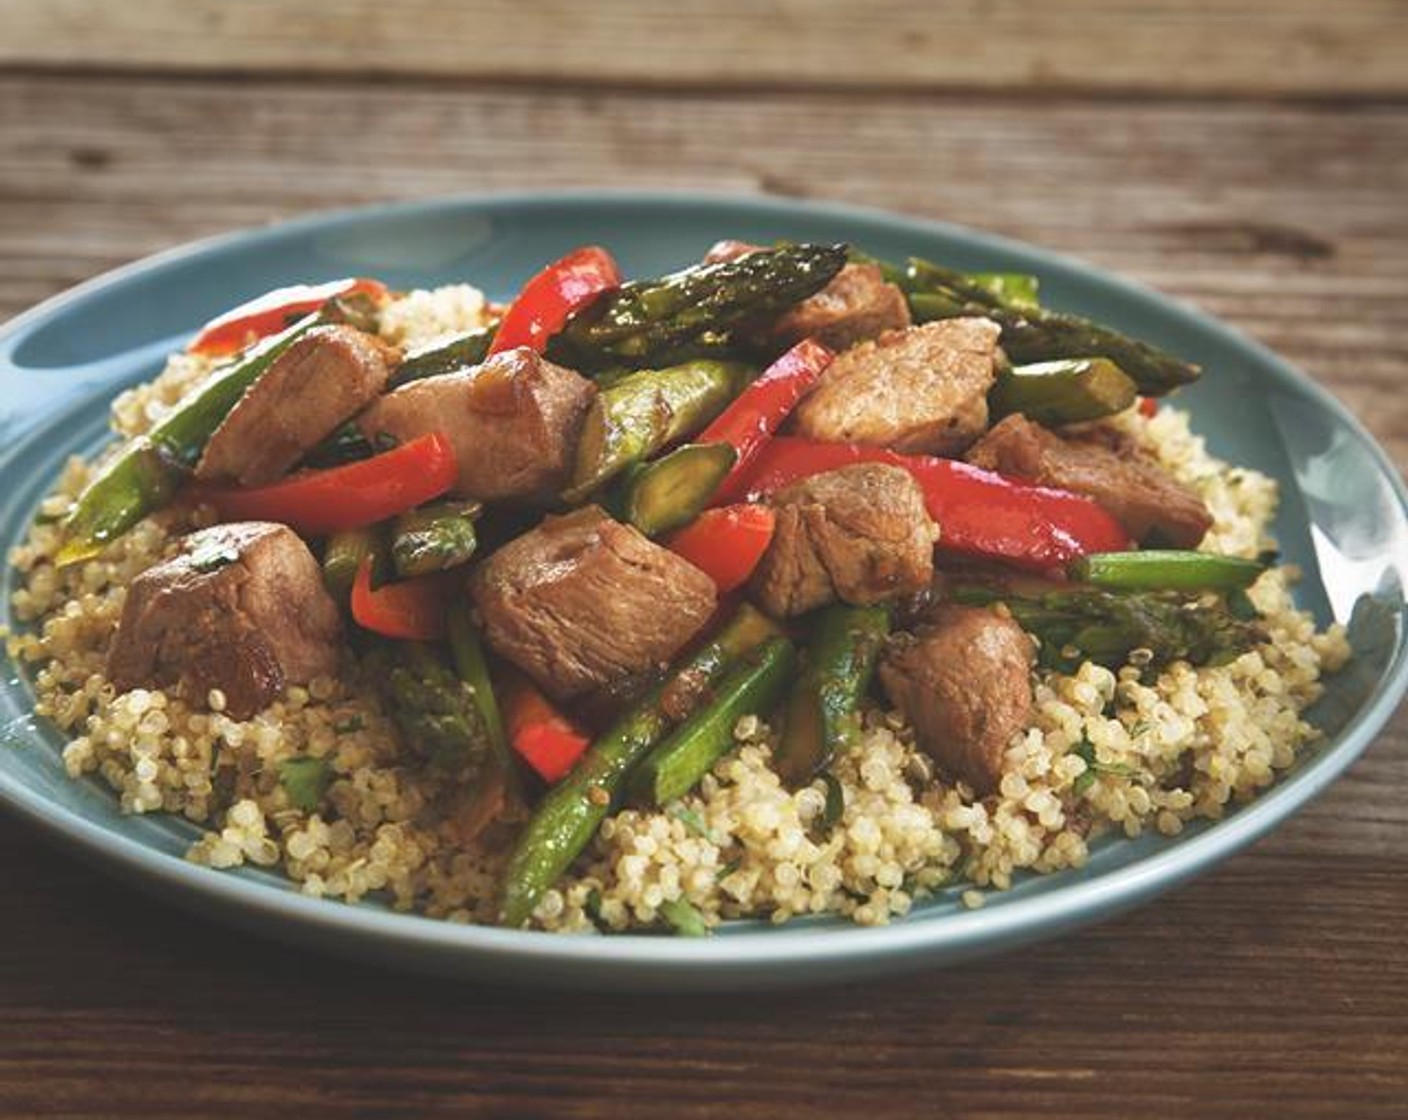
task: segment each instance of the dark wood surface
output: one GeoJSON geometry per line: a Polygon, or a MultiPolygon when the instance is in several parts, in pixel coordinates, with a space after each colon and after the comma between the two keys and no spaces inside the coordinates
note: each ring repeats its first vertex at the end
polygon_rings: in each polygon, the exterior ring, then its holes
{"type": "MultiPolygon", "coordinates": [[[[1057,942],[967,967],[845,987],[781,994],[637,998],[520,992],[421,980],[338,963],[215,928],[109,882],[0,817],[0,846],[8,865],[0,948],[0,1114],[18,1116],[938,1116],[1408,1116],[1408,720],[1402,711],[1343,780],[1269,839],[1152,906],[1057,942]]],[[[192,237],[335,205],[472,190],[608,185],[703,187],[855,201],[982,226],[1114,267],[1225,317],[1297,362],[1354,408],[1401,465],[1408,460],[1408,106],[1396,100],[1144,97],[813,90],[662,89],[286,78],[101,72],[57,67],[0,75],[0,319],[101,270],[192,237]]]]}

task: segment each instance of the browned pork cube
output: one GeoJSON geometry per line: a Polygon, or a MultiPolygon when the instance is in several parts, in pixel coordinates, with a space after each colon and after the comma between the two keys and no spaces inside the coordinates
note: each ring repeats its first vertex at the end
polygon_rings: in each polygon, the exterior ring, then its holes
{"type": "Polygon", "coordinates": [[[910,325],[911,320],[905,295],[896,285],[886,282],[878,265],[854,262],[845,266],[825,287],[784,314],[771,328],[771,336],[789,346],[809,337],[836,351],[843,351],[856,344],[877,337],[890,330],[902,330],[910,325]]]}
{"type": "Polygon", "coordinates": [[[501,352],[474,369],[412,381],[379,399],[356,420],[363,435],[374,441],[388,436],[400,443],[436,430],[446,432],[456,452],[459,474],[453,494],[481,500],[546,497],[562,487],[569,473],[582,423],[597,389],[590,381],[525,347],[501,352]]]}
{"type": "Polygon", "coordinates": [[[841,353],[827,368],[816,388],[801,402],[796,413],[796,426],[801,435],[828,442],[853,442],[888,447],[903,452],[949,455],[960,453],[985,430],[988,421],[987,394],[996,377],[998,325],[984,318],[945,320],[891,332],[841,353]]]}
{"type": "Polygon", "coordinates": [[[712,245],[703,258],[702,263],[709,265],[734,260],[753,252],[759,251],[767,247],[759,244],[732,239],[723,239],[712,245]]]}
{"type": "MultiPolygon", "coordinates": [[[[897,286],[886,281],[878,264],[853,263],[845,266],[823,289],[785,313],[769,329],[768,333],[775,341],[790,346],[808,337],[834,350],[841,351],[890,330],[907,328],[911,323],[907,300],[897,286]]],[[[765,247],[756,244],[734,240],[722,240],[713,245],[703,259],[706,265],[736,259],[765,247]]]]}
{"type": "Polygon", "coordinates": [[[752,589],[759,603],[773,615],[795,616],[839,599],[855,605],[871,604],[918,592],[929,585],[933,575],[933,550],[940,531],[927,513],[921,489],[906,471],[886,464],[857,464],[810,477],[781,490],[773,500],[777,516],[775,534],[753,578],[752,589]]]}
{"type": "Polygon", "coordinates": [[[1010,618],[997,615],[990,609],[947,604],[928,614],[930,622],[915,634],[896,636],[879,664],[878,674],[887,696],[914,728],[918,745],[952,775],[967,780],[979,793],[995,792],[1003,772],[1005,750],[1015,735],[1030,725],[1033,696],[1030,673],[1035,651],[1030,637],[1010,618]]]}
{"type": "Polygon", "coordinates": [[[302,683],[337,671],[341,636],[340,613],[324,588],[318,563],[302,540],[285,525],[263,522],[221,524],[192,534],[183,541],[179,554],[146,570],[131,583],[108,660],[108,675],[119,692],[141,687],[184,686],[193,699],[203,700],[210,690],[219,689],[225,695],[225,711],[235,719],[248,719],[277,698],[288,683],[302,683]]]}
{"type": "Polygon", "coordinates": [[[983,468],[1088,496],[1114,516],[1135,540],[1181,548],[1195,548],[1212,525],[1212,517],[1199,495],[1170,476],[1158,463],[1133,446],[1107,444],[1095,439],[1065,439],[1020,415],[1006,417],[969,451],[968,461],[983,468]]]}
{"type": "Polygon", "coordinates": [[[314,327],[295,340],[246,391],[210,438],[195,472],[199,479],[256,486],[278,479],[343,422],[352,417],[383,391],[398,352],[375,337],[345,324],[314,327]]]}
{"type": "Polygon", "coordinates": [[[562,517],[553,517],[499,549],[475,572],[470,590],[483,622],[486,638],[495,651],[528,673],[548,694],[563,700],[663,666],[703,627],[714,611],[716,596],[713,580],[685,560],[648,540],[633,528],[612,520],[599,507],[589,506],[562,517]]]}

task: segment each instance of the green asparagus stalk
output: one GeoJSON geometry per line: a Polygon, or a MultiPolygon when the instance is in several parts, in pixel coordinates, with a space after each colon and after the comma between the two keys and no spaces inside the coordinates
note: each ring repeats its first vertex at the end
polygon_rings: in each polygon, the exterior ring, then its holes
{"type": "Polygon", "coordinates": [[[1104,357],[1115,363],[1145,395],[1159,396],[1200,377],[1199,367],[1142,342],[1078,316],[1047,310],[1000,293],[983,279],[913,258],[906,268],[903,284],[916,322],[959,317],[985,316],[1000,324],[1002,348],[1013,363],[1023,364],[1084,356],[1104,357]]]}
{"type": "Polygon", "coordinates": [[[769,618],[745,603],[711,640],[690,657],[669,679],[649,692],[589,748],[575,769],[548,793],[519,837],[505,874],[501,898],[501,916],[504,925],[518,928],[526,923],[543,895],[587,845],[619,796],[634,765],[677,724],[689,716],[729,664],[780,632],[769,618]]]}
{"type": "Polygon", "coordinates": [[[1128,663],[1156,669],[1180,659],[1196,666],[1225,664],[1266,638],[1256,619],[1244,618],[1225,597],[1184,595],[1146,591],[1128,592],[1083,588],[1028,595],[1008,593],[996,588],[965,585],[951,589],[954,601],[978,605],[1002,602],[1021,626],[1040,640],[1039,660],[1042,666],[1069,673],[1087,660],[1116,671],[1128,663]]]}
{"type": "Polygon", "coordinates": [[[493,748],[474,688],[452,672],[432,646],[414,642],[386,642],[369,657],[365,668],[374,679],[380,680],[392,717],[410,746],[441,769],[476,774],[493,755],[493,748]]]}
{"type": "Polygon", "coordinates": [[[644,370],[623,379],[598,393],[587,413],[577,447],[574,473],[564,498],[575,502],[625,469],[708,424],[745,385],[755,372],[751,367],[737,363],[703,360],[656,370],[644,370]]]}
{"type": "Polygon", "coordinates": [[[795,663],[795,649],[785,638],[773,638],[749,653],[725,674],[712,693],[712,699],[675,730],[643,760],[631,779],[636,798],[646,804],[659,807],[688,793],[704,775],[734,744],[734,727],[745,714],[764,715],[772,709],[792,675],[795,663]]]}
{"type": "Polygon", "coordinates": [[[1047,426],[1085,422],[1122,411],[1134,403],[1138,394],[1137,386],[1113,362],[1103,358],[1079,358],[1003,368],[988,396],[989,409],[995,417],[1018,413],[1047,426]]]}
{"type": "Polygon", "coordinates": [[[249,386],[301,335],[322,320],[315,313],[260,343],[220,368],[183,398],[162,421],[145,434],[130,441],[80,495],[64,524],[66,539],[55,560],[61,566],[88,560],[150,513],[167,503],[187,478],[210,437],[249,386]]]}
{"type": "Polygon", "coordinates": [[[479,365],[485,360],[497,328],[497,323],[482,327],[441,344],[414,352],[406,357],[391,375],[390,387],[395,388],[413,381],[460,371],[479,365]]]}
{"type": "Polygon", "coordinates": [[[1022,273],[992,272],[977,272],[966,274],[970,279],[985,289],[1003,305],[1015,309],[1024,308],[1033,309],[1039,307],[1039,279],[1034,275],[1022,273]]]}
{"type": "Polygon", "coordinates": [[[468,598],[460,597],[448,611],[447,629],[450,648],[455,669],[461,680],[472,690],[475,704],[492,754],[505,769],[512,773],[512,759],[500,709],[498,704],[481,638],[472,621],[468,598]]]}
{"type": "Polygon", "coordinates": [[[838,603],[815,612],[799,680],[789,699],[774,764],[785,783],[794,788],[808,782],[837,753],[850,748],[859,733],[858,707],[872,679],[879,653],[890,627],[890,612],[883,606],[859,607],[838,603]]]}
{"type": "Polygon", "coordinates": [[[329,537],[324,546],[322,561],[323,582],[328,591],[341,604],[347,604],[358,571],[363,561],[370,556],[374,562],[373,582],[378,583],[388,574],[384,571],[377,571],[383,560],[383,543],[378,527],[371,526],[337,533],[329,537]]]}
{"type": "Polygon", "coordinates": [[[687,444],[648,464],[640,466],[626,477],[619,504],[624,518],[647,536],[656,536],[687,524],[705,507],[737,460],[737,452],[731,445],[723,443],[687,444]]]}
{"type": "Polygon", "coordinates": [[[750,253],[736,259],[710,265],[698,265],[660,279],[627,283],[615,292],[595,301],[568,323],[548,352],[574,368],[621,364],[648,364],[670,359],[681,347],[718,345],[730,332],[749,321],[776,315],[818,291],[836,275],[847,261],[845,247],[796,244],[750,253]]]}
{"type": "Polygon", "coordinates": [[[450,500],[437,502],[406,512],[395,519],[392,529],[392,555],[397,574],[404,579],[449,569],[465,563],[474,555],[478,544],[474,522],[483,509],[479,502],[450,500]]]}
{"type": "Polygon", "coordinates": [[[1266,570],[1268,566],[1261,561],[1213,553],[1188,550],[1139,550],[1123,552],[1090,554],[1073,561],[1068,567],[1067,574],[1072,580],[1110,590],[1199,592],[1204,591],[1229,591],[1249,588],[1266,570]]]}

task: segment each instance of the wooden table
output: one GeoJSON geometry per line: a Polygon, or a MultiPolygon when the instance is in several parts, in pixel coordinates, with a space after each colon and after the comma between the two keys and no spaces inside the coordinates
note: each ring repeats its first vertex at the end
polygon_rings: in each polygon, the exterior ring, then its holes
{"type": "MultiPolygon", "coordinates": [[[[190,238],[328,206],[465,191],[598,185],[693,187],[854,201],[981,226],[1090,259],[1205,307],[1284,353],[1351,405],[1400,464],[1408,461],[1408,49],[1402,1],[1140,4],[1127,0],[937,6],[785,2],[464,4],[175,0],[116,6],[89,0],[0,0],[0,319],[99,271],[190,238]]],[[[383,974],[266,944],[150,904],[0,821],[8,868],[0,949],[0,1114],[19,1116],[807,1116],[840,1115],[1249,1116],[1408,1115],[1408,717],[1401,713],[1346,778],[1271,838],[1154,906],[1055,943],[969,967],[838,989],[765,995],[638,999],[500,991],[383,974]]]]}

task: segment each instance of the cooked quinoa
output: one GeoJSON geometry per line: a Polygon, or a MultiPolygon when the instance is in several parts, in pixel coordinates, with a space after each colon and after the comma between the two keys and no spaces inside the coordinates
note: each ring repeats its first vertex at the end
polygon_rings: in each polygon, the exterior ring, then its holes
{"type": "MultiPolygon", "coordinates": [[[[1152,680],[1135,664],[1114,672],[1087,662],[1073,674],[1038,674],[1032,727],[1012,739],[999,793],[979,800],[968,786],[943,780],[896,713],[871,707],[857,747],[833,765],[834,780],[789,792],[770,768],[771,731],[754,716],[739,721],[735,747],[692,794],[658,812],[621,811],[609,818],[567,879],[543,898],[534,918],[543,929],[580,932],[662,926],[670,907],[685,899],[710,926],[728,918],[837,913],[865,925],[884,924],[941,887],[960,886],[963,906],[981,906],[986,889],[1008,889],[1018,871],[1052,872],[1081,866],[1101,833],[1176,835],[1191,819],[1217,817],[1271,784],[1319,734],[1301,715],[1350,652],[1342,626],[1320,632],[1289,596],[1294,570],[1266,572],[1250,593],[1265,617],[1266,641],[1226,666],[1196,669],[1176,662],[1152,680]]],[[[468,846],[457,832],[455,806],[465,791],[411,754],[348,654],[337,677],[314,679],[243,723],[223,715],[224,696],[137,689],[118,695],[104,676],[105,658],[132,578],[175,551],[178,537],[204,521],[201,510],[153,515],[89,562],[59,571],[52,560],[61,542],[57,522],[95,470],[73,458],[10,562],[22,576],[10,606],[22,627],[6,636],[9,656],[32,667],[37,712],[73,737],[62,756],[71,777],[98,776],[118,794],[123,812],[180,814],[202,829],[187,858],[212,867],[276,866],[308,895],[354,901],[373,894],[394,907],[457,921],[492,921],[497,878],[515,822],[505,820],[468,846]],[[327,761],[333,778],[316,813],[295,807],[280,780],[280,764],[303,756],[327,761]]],[[[1212,458],[1181,412],[1165,407],[1150,421],[1131,412],[1118,421],[1203,498],[1216,521],[1202,547],[1246,557],[1266,549],[1277,493],[1272,479],[1212,458]]],[[[486,302],[475,289],[461,285],[401,297],[383,315],[382,334],[410,350],[484,323],[486,302]]],[[[207,360],[178,354],[158,377],[115,400],[112,426],[125,437],[144,431],[211,368],[207,360]]]]}

